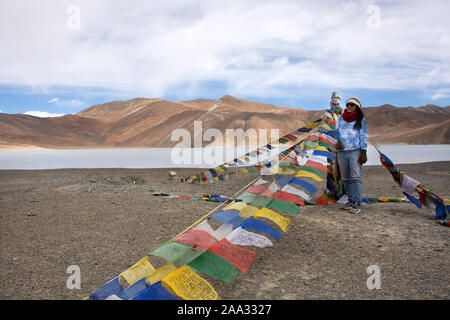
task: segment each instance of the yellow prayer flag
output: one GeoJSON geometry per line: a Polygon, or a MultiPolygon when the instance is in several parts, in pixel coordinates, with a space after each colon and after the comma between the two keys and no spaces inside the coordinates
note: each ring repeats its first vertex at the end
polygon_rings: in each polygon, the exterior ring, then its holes
{"type": "Polygon", "coordinates": [[[146,278],[146,282],[152,285],[160,281],[170,273],[178,268],[170,262],[168,262],[168,263],[161,267],[156,270],[152,273],[146,278]]]}
{"type": "Polygon", "coordinates": [[[240,171],[246,175],[248,175],[248,170],[246,168],[242,168],[240,171]]]}
{"type": "Polygon", "coordinates": [[[282,168],[279,173],[281,174],[288,175],[295,174],[296,172],[296,171],[290,168],[282,168]]]}
{"type": "Polygon", "coordinates": [[[328,204],[332,204],[336,202],[336,201],[332,199],[325,193],[324,194],[323,192],[322,197],[328,204]]]}
{"type": "Polygon", "coordinates": [[[295,177],[308,177],[313,179],[319,182],[323,181],[324,180],[315,174],[311,172],[303,170],[301,170],[296,173],[295,177]]]}
{"type": "Polygon", "coordinates": [[[314,150],[329,151],[327,148],[321,146],[317,146],[314,150]]]}
{"type": "Polygon", "coordinates": [[[305,146],[304,141],[299,144],[299,148],[300,150],[304,150],[305,148],[305,146]]]}
{"type": "Polygon", "coordinates": [[[280,168],[278,163],[276,163],[276,164],[269,168],[269,173],[272,174],[281,174],[282,169],[280,168]]]}
{"type": "Polygon", "coordinates": [[[130,286],[132,285],[143,278],[147,277],[149,275],[155,271],[154,267],[152,266],[148,260],[149,256],[146,256],[139,261],[134,265],[119,275],[119,282],[124,282],[120,280],[125,280],[128,285],[130,286]]]}
{"type": "Polygon", "coordinates": [[[327,123],[328,122],[323,122],[320,127],[325,129],[328,130],[334,130],[334,127],[327,123]]]}
{"type": "Polygon", "coordinates": [[[442,198],[444,205],[445,206],[446,206],[450,205],[450,199],[448,198],[442,198]]]}
{"type": "Polygon", "coordinates": [[[263,208],[257,212],[254,216],[256,218],[266,218],[272,221],[276,224],[284,231],[285,233],[288,228],[291,222],[291,218],[286,218],[279,214],[267,208],[263,208]]]}
{"type": "Polygon", "coordinates": [[[226,206],[223,210],[224,211],[231,210],[235,210],[240,211],[246,207],[247,206],[246,202],[242,201],[238,202],[234,201],[233,202],[226,206]]]}
{"type": "Polygon", "coordinates": [[[161,284],[172,293],[186,300],[218,300],[219,296],[212,286],[204,279],[198,275],[191,269],[185,265],[175,270],[162,279],[161,284]]]}
{"type": "Polygon", "coordinates": [[[241,210],[240,209],[239,215],[241,218],[245,220],[251,217],[257,212],[261,209],[258,208],[250,205],[248,205],[241,210]]]}
{"type": "Polygon", "coordinates": [[[307,126],[306,124],[306,128],[312,128],[310,129],[317,128],[318,128],[318,124],[317,124],[313,122],[311,124],[310,122],[307,126]]]}

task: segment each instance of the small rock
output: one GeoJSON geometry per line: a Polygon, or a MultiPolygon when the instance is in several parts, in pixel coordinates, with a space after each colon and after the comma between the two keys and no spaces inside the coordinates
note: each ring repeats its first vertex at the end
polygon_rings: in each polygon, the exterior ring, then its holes
{"type": "Polygon", "coordinates": [[[28,213],[27,216],[32,217],[37,215],[33,213],[28,213]]]}

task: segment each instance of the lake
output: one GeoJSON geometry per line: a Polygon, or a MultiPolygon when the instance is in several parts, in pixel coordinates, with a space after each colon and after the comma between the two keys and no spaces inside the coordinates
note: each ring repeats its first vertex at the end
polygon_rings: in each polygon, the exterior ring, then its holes
{"type": "MultiPolygon", "coordinates": [[[[29,170],[75,168],[186,168],[190,167],[199,168],[211,168],[244,154],[250,151],[243,148],[224,148],[184,149],[162,148],[150,148],[146,149],[116,149],[72,150],[38,150],[0,151],[0,170],[29,170]]],[[[435,161],[450,161],[450,145],[385,145],[379,147],[395,164],[416,163],[435,161]]],[[[369,146],[367,165],[380,165],[378,153],[374,147],[369,146]]]]}

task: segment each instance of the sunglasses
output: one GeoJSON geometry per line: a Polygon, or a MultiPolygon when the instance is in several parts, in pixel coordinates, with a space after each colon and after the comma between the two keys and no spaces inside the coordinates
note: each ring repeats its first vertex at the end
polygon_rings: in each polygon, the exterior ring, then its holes
{"type": "Polygon", "coordinates": [[[351,103],[347,103],[346,106],[349,107],[356,107],[358,106],[354,103],[350,102],[351,103]]]}

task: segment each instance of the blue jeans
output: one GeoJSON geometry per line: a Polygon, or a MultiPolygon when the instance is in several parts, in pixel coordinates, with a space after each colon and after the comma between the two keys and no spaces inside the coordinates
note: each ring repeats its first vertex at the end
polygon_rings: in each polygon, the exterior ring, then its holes
{"type": "Polygon", "coordinates": [[[338,155],[338,159],[341,176],[343,180],[344,186],[344,191],[348,198],[351,202],[360,204],[362,201],[362,181],[361,177],[362,173],[362,165],[358,163],[358,159],[360,154],[360,150],[353,150],[349,151],[339,150],[338,155]]]}

